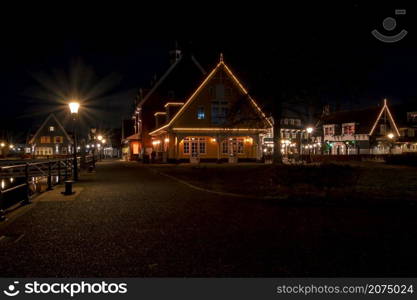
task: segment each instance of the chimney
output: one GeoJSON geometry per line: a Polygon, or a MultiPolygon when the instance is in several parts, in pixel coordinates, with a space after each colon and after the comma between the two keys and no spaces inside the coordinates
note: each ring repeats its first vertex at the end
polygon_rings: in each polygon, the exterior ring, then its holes
{"type": "Polygon", "coordinates": [[[177,41],[175,41],[175,44],[174,49],[169,51],[170,61],[170,63],[171,65],[175,63],[181,58],[182,54],[181,50],[179,49],[177,41]]]}

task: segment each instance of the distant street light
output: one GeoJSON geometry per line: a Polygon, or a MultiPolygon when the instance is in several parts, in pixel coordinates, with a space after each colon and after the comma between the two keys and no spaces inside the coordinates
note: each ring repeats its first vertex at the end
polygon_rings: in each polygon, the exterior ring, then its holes
{"type": "Polygon", "coordinates": [[[103,136],[101,135],[100,135],[96,138],[100,141],[103,140],[103,136]]]}
{"type": "Polygon", "coordinates": [[[80,105],[77,101],[73,101],[68,104],[74,123],[73,126],[74,146],[73,144],[73,168],[74,172],[73,173],[73,177],[74,181],[78,181],[78,169],[77,152],[78,148],[77,147],[77,141],[76,126],[76,122],[80,105]]]}
{"type": "Polygon", "coordinates": [[[392,133],[390,133],[386,136],[390,139],[393,139],[394,138],[394,134],[392,133]]]}
{"type": "Polygon", "coordinates": [[[2,142],[0,145],[1,148],[5,147],[5,143],[2,142]]]}
{"type": "Polygon", "coordinates": [[[313,128],[311,127],[307,127],[306,129],[307,133],[311,134],[313,132],[313,128]]]}

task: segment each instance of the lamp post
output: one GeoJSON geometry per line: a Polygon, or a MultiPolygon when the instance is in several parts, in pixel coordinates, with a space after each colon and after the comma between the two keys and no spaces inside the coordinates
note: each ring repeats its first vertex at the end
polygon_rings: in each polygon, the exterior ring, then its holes
{"type": "Polygon", "coordinates": [[[309,155],[311,155],[310,141],[311,137],[311,133],[313,132],[313,128],[311,127],[307,127],[306,130],[307,134],[308,132],[307,139],[309,147],[309,155]]]}
{"type": "Polygon", "coordinates": [[[81,105],[77,102],[74,101],[69,103],[70,112],[73,119],[73,136],[74,140],[73,145],[73,180],[76,181],[78,180],[78,171],[77,152],[77,144],[76,125],[76,120],[78,115],[78,111],[80,106],[81,105]]]}
{"type": "Polygon", "coordinates": [[[394,135],[393,133],[389,133],[387,136],[390,141],[389,144],[389,154],[392,154],[392,144],[393,144],[392,140],[394,139],[394,135]]]}

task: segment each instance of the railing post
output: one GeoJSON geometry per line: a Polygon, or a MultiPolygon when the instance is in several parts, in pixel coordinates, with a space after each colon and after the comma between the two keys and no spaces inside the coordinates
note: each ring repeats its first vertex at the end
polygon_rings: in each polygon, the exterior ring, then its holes
{"type": "Polygon", "coordinates": [[[25,170],[25,181],[26,179],[25,195],[24,204],[30,204],[30,191],[29,182],[30,184],[29,175],[29,163],[26,163],[25,170]]]}
{"type": "Polygon", "coordinates": [[[6,218],[5,213],[3,209],[3,193],[1,189],[0,190],[0,221],[4,221],[6,218]]]}
{"type": "Polygon", "coordinates": [[[58,163],[58,177],[57,184],[60,184],[61,182],[61,161],[59,158],[58,163]]]}
{"type": "Polygon", "coordinates": [[[52,178],[51,165],[51,161],[48,161],[48,171],[47,186],[48,184],[47,190],[52,190],[52,178]]]}

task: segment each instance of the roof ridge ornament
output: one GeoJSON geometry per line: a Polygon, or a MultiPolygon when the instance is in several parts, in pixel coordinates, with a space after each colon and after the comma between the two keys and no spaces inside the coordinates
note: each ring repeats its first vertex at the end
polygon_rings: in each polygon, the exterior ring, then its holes
{"type": "Polygon", "coordinates": [[[220,62],[224,62],[224,59],[222,51],[220,54],[220,62]]]}

